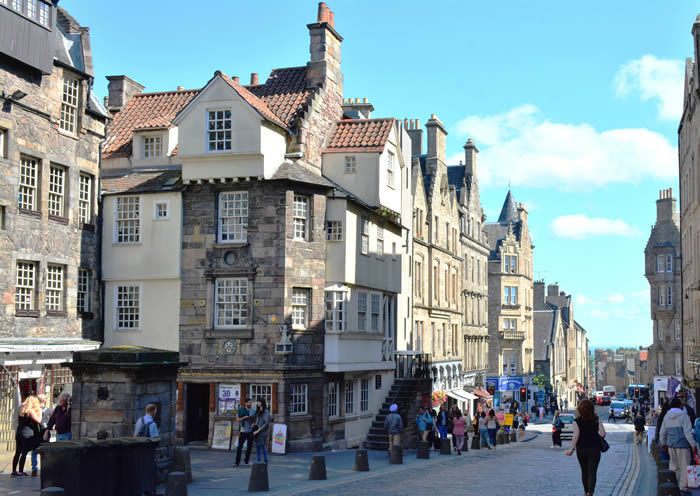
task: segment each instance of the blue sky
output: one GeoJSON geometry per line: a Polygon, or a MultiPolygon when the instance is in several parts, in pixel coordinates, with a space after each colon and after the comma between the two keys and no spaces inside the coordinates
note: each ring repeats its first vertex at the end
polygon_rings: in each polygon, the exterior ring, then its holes
{"type": "MultiPolygon", "coordinates": [[[[479,171],[483,205],[490,221],[495,221],[510,182],[516,199],[526,204],[535,245],[535,275],[576,296],[575,317],[588,331],[592,346],[643,346],[652,343],[648,285],[645,278],[643,252],[654,218],[659,189],[672,187],[677,197],[677,129],[682,105],[683,61],[692,54],[691,26],[700,8],[691,1],[657,2],[624,1],[575,4],[568,2],[447,2],[330,0],[337,31],[343,36],[342,59],[345,97],[369,98],[377,117],[418,118],[424,124],[432,112],[438,115],[448,129],[448,154],[456,164],[466,139],[472,136],[480,150],[479,171]]],[[[120,0],[118,8],[101,0],[62,0],[60,4],[91,31],[97,94],[106,95],[106,75],[126,74],[146,86],[146,91],[202,87],[217,69],[248,82],[250,72],[258,72],[262,82],[272,68],[305,65],[309,52],[308,24],[316,20],[317,1],[274,2],[120,0]]]]}

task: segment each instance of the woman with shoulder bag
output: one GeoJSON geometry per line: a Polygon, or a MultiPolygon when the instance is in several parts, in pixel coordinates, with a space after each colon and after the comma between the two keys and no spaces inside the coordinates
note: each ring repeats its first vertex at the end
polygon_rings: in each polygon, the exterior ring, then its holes
{"type": "Polygon", "coordinates": [[[16,448],[12,463],[12,471],[11,476],[27,476],[24,472],[24,466],[27,454],[38,446],[40,442],[41,407],[40,402],[36,396],[28,396],[22,404],[19,411],[19,416],[15,438],[16,442],[16,448]],[[19,472],[16,471],[19,462],[19,472]]]}
{"type": "Polygon", "coordinates": [[[592,496],[595,490],[597,471],[601,456],[601,452],[607,451],[608,445],[604,438],[606,434],[603,424],[595,414],[594,405],[591,400],[585,399],[578,403],[577,416],[573,425],[573,435],[570,448],[564,453],[569,457],[576,451],[581,471],[582,482],[586,496],[592,496]]]}
{"type": "Polygon", "coordinates": [[[268,463],[267,443],[268,439],[270,420],[270,413],[263,397],[258,397],[255,413],[253,431],[252,435],[255,441],[256,452],[257,456],[257,461],[261,463],[261,454],[263,455],[265,464],[268,463]]]}
{"type": "Polygon", "coordinates": [[[552,444],[551,448],[562,447],[561,435],[563,426],[563,422],[560,417],[560,413],[559,410],[555,410],[554,418],[552,424],[552,444]]]}
{"type": "Polygon", "coordinates": [[[486,419],[486,425],[488,430],[490,449],[496,449],[496,437],[499,426],[498,420],[493,409],[491,409],[487,418],[486,419]]]}

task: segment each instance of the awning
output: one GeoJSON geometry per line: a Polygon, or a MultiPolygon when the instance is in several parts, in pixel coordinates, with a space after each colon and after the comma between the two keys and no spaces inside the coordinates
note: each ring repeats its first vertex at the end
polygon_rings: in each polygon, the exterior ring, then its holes
{"type": "Polygon", "coordinates": [[[34,338],[8,338],[6,339],[0,339],[0,352],[9,353],[14,353],[27,352],[31,353],[42,352],[61,352],[88,351],[100,348],[100,342],[81,339],[61,338],[48,339],[34,338]]]}
{"type": "Polygon", "coordinates": [[[491,398],[492,396],[487,392],[480,389],[475,389],[472,393],[480,397],[487,398],[491,398]]]}
{"type": "Polygon", "coordinates": [[[446,394],[454,399],[461,401],[469,401],[476,400],[478,397],[473,394],[463,390],[454,390],[450,391],[447,391],[446,394]]]}

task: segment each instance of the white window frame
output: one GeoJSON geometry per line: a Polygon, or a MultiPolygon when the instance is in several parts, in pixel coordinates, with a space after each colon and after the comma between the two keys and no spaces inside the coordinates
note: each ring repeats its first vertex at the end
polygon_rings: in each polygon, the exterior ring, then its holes
{"type": "Polygon", "coordinates": [[[373,292],[370,295],[370,306],[369,310],[370,322],[370,327],[369,325],[370,332],[374,332],[379,333],[382,329],[382,321],[381,317],[382,309],[382,294],[373,292]]]}
{"type": "Polygon", "coordinates": [[[666,254],[666,272],[673,272],[673,255],[669,254],[666,254]]]}
{"type": "Polygon", "coordinates": [[[61,113],[59,121],[59,130],[72,135],[75,135],[77,131],[77,124],[79,101],[79,96],[80,84],[79,80],[66,74],[63,74],[61,113]]]}
{"type": "Polygon", "coordinates": [[[384,253],[384,228],[382,224],[376,224],[376,252],[377,250],[376,256],[379,258],[383,257],[384,253]]]}
{"type": "Polygon", "coordinates": [[[335,220],[331,221],[326,221],[326,240],[330,242],[338,242],[343,241],[343,222],[339,220],[335,220]]]}
{"type": "Polygon", "coordinates": [[[39,3],[39,15],[38,20],[41,25],[49,27],[49,6],[43,2],[41,0],[39,3]]]}
{"type": "Polygon", "coordinates": [[[294,195],[293,204],[293,228],[294,232],[293,236],[295,240],[304,241],[308,240],[309,222],[310,200],[308,196],[298,195],[294,195]]]}
{"type": "Polygon", "coordinates": [[[664,374],[664,370],[663,355],[664,354],[661,353],[657,354],[658,368],[658,373],[659,375],[663,375],[664,374]]]}
{"type": "Polygon", "coordinates": [[[170,200],[155,200],[153,203],[153,221],[164,221],[170,219],[170,200]],[[165,215],[161,215],[160,205],[165,207],[165,215]]]}
{"type": "Polygon", "coordinates": [[[361,254],[365,255],[369,255],[369,239],[370,237],[369,218],[361,215],[360,220],[360,227],[361,249],[361,254]]]}
{"type": "Polygon", "coordinates": [[[227,191],[219,193],[218,202],[218,227],[217,239],[219,243],[240,243],[247,242],[247,235],[249,211],[249,196],[248,191],[227,191]]]}
{"type": "Polygon", "coordinates": [[[138,244],[141,240],[140,235],[141,229],[141,196],[117,196],[115,200],[115,223],[114,242],[117,244],[138,244]],[[119,211],[123,203],[124,209],[119,211]]]}
{"type": "Polygon", "coordinates": [[[90,310],[90,276],[91,272],[90,269],[78,268],[77,291],[77,298],[76,303],[78,313],[88,313],[90,310]]]}
{"type": "Polygon", "coordinates": [[[357,291],[357,329],[360,331],[368,331],[369,329],[368,321],[369,315],[369,304],[370,306],[368,291],[357,291]]]}
{"type": "Polygon", "coordinates": [[[0,128],[0,158],[6,158],[7,138],[8,131],[4,128],[0,128]]]}
{"type": "Polygon", "coordinates": [[[674,354],[675,368],[675,375],[680,376],[682,373],[682,363],[681,354],[677,352],[674,354]]]}
{"type": "Polygon", "coordinates": [[[352,174],[356,173],[356,157],[354,156],[345,156],[345,160],[344,171],[345,174],[352,174]]]}
{"type": "Polygon", "coordinates": [[[308,328],[311,296],[310,297],[311,289],[295,287],[292,290],[292,306],[291,304],[292,326],[293,329],[304,329],[308,328]]]}
{"type": "Polygon", "coordinates": [[[206,153],[230,153],[232,149],[232,109],[218,108],[207,110],[206,115],[205,137],[206,149],[206,153]]]}
{"type": "Polygon", "coordinates": [[[21,156],[20,163],[19,191],[18,200],[18,208],[31,211],[38,211],[37,204],[37,197],[39,193],[38,185],[40,168],[38,160],[32,157],[25,156],[21,156]],[[26,198],[29,198],[28,202],[26,198]]]}
{"type": "Polygon", "coordinates": [[[50,165],[48,200],[48,214],[57,217],[65,217],[65,190],[67,171],[65,167],[54,165],[50,165]]]}
{"type": "Polygon", "coordinates": [[[91,175],[80,173],[79,182],[79,201],[78,205],[79,209],[79,221],[83,224],[92,224],[92,188],[93,178],[91,175]]]}
{"type": "Polygon", "coordinates": [[[680,320],[676,319],[678,320],[675,320],[674,333],[674,340],[679,341],[681,338],[681,329],[680,320]]]}
{"type": "Polygon", "coordinates": [[[347,291],[335,289],[326,289],[324,295],[325,325],[326,331],[339,332],[344,332],[346,329],[346,295],[347,291]]]}
{"type": "Polygon", "coordinates": [[[268,409],[272,409],[272,401],[273,389],[271,383],[260,384],[256,383],[249,383],[248,388],[247,394],[247,398],[253,399],[254,403],[256,402],[258,397],[262,397],[265,399],[268,409]]]}
{"type": "Polygon", "coordinates": [[[369,412],[369,379],[360,379],[360,414],[369,412]]]}
{"type": "MultiPolygon", "coordinates": [[[[141,323],[143,296],[142,283],[123,283],[115,286],[114,297],[115,319],[115,330],[123,330],[128,331],[141,330],[141,323]],[[126,306],[120,306],[120,289],[128,290],[128,293],[135,294],[137,301],[137,306],[132,305],[126,306]],[[129,309],[137,317],[134,319],[120,319],[120,308],[128,311],[123,315],[127,318],[129,309]],[[135,325],[122,325],[122,323],[127,323],[132,321],[135,325]]],[[[125,296],[129,296],[127,293],[125,296]]]]}
{"type": "Polygon", "coordinates": [[[26,7],[27,5],[26,13],[28,17],[34,20],[36,17],[37,12],[38,8],[37,4],[37,0],[26,0],[26,7]]]}
{"type": "Polygon", "coordinates": [[[19,260],[16,262],[15,281],[15,311],[36,310],[36,293],[37,271],[37,262],[24,260],[19,260]]]}
{"type": "Polygon", "coordinates": [[[673,305],[673,286],[669,284],[666,288],[666,303],[668,307],[672,307],[673,305]]]}
{"type": "Polygon", "coordinates": [[[148,159],[161,157],[163,154],[163,140],[161,135],[157,135],[153,136],[143,136],[142,139],[143,144],[142,149],[142,155],[144,159],[148,159]]]}
{"type": "Polygon", "coordinates": [[[345,383],[344,407],[346,416],[355,414],[355,407],[354,403],[355,399],[354,390],[355,380],[346,380],[345,383]]]}
{"type": "Polygon", "coordinates": [[[64,310],[64,305],[65,301],[64,294],[65,268],[63,265],[55,264],[47,264],[46,268],[45,285],[45,307],[48,312],[59,312],[64,310]]]}
{"type": "Polygon", "coordinates": [[[339,415],[339,406],[338,402],[339,396],[339,382],[335,381],[329,382],[328,389],[328,418],[337,418],[339,415]]]}
{"type": "Polygon", "coordinates": [[[291,416],[306,415],[308,411],[308,384],[290,384],[290,402],[289,411],[291,416]]]}
{"type": "Polygon", "coordinates": [[[395,157],[393,152],[387,150],[387,186],[393,189],[394,187],[394,167],[395,157]]]}
{"type": "Polygon", "coordinates": [[[250,311],[249,305],[251,292],[250,282],[247,278],[241,277],[223,277],[215,279],[214,298],[214,325],[215,329],[242,329],[249,327],[250,311]],[[230,317],[224,317],[222,323],[221,312],[230,312],[230,317]],[[222,293],[222,289],[230,289],[230,293],[222,293]],[[234,323],[237,319],[239,323],[234,323]]]}

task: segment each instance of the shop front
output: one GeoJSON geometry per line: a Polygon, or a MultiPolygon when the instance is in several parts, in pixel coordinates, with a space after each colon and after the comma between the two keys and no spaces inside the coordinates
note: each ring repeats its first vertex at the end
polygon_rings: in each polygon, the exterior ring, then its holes
{"type": "MultiPolygon", "coordinates": [[[[515,401],[521,404],[519,395],[520,389],[529,385],[530,376],[488,376],[486,379],[486,390],[493,395],[493,403],[495,408],[500,409],[509,409],[511,404],[515,401]]],[[[528,406],[524,401],[520,408],[526,408],[528,406]]]]}

